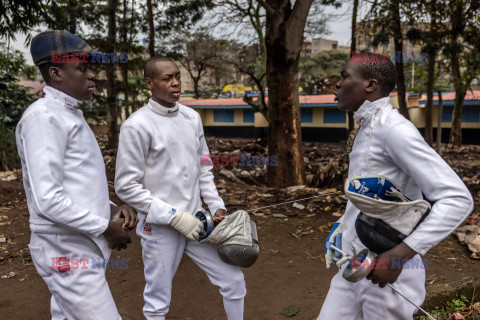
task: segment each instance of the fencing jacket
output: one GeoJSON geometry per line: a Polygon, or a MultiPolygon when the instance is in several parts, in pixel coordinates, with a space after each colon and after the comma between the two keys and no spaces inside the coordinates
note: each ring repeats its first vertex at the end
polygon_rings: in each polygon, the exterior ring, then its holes
{"type": "Polygon", "coordinates": [[[91,237],[99,246],[103,253],[109,255],[110,251],[102,234],[107,228],[110,216],[110,203],[104,161],[98,144],[93,133],[84,118],[81,110],[77,109],[78,101],[65,93],[49,86],[44,86],[45,97],[38,100],[27,108],[16,128],[16,142],[22,165],[23,180],[30,217],[30,227],[32,232],[56,234],[85,234],[91,237]]]}
{"type": "Polygon", "coordinates": [[[202,155],[208,155],[209,151],[205,140],[201,119],[198,113],[192,109],[177,103],[173,108],[167,108],[150,99],[149,103],[134,113],[123,123],[120,133],[116,165],[115,189],[118,196],[125,202],[131,205],[141,213],[146,214],[154,213],[159,219],[160,223],[169,224],[178,209],[194,214],[202,207],[201,195],[213,215],[220,208],[225,209],[224,203],[219,196],[215,186],[211,163],[202,163],[202,155]]]}
{"type": "MultiPolygon", "coordinates": [[[[361,126],[355,139],[350,157],[349,177],[372,174],[385,176],[399,185],[406,197],[413,200],[422,199],[422,192],[429,201],[435,202],[428,217],[403,241],[415,251],[423,255],[453,231],[466,219],[473,209],[473,201],[469,191],[459,177],[449,166],[424,140],[415,126],[401,115],[390,105],[390,98],[386,97],[372,102],[366,100],[354,115],[355,121],[361,126]]],[[[354,244],[359,242],[355,229],[355,221],[360,211],[348,201],[345,214],[341,219],[344,224],[343,240],[342,247],[349,250],[354,244]]]]}

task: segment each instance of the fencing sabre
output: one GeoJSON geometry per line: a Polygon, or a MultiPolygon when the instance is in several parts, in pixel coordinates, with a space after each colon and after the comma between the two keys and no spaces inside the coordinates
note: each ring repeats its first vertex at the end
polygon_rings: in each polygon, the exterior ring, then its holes
{"type": "Polygon", "coordinates": [[[277,206],[294,202],[302,201],[315,198],[318,198],[332,194],[336,194],[341,192],[339,191],[333,191],[335,192],[323,193],[323,192],[319,195],[309,197],[300,199],[283,202],[271,205],[261,207],[253,209],[248,210],[244,210],[247,212],[256,211],[258,210],[267,208],[277,206]]]}
{"type": "MultiPolygon", "coordinates": [[[[212,214],[204,210],[200,210],[194,215],[204,224],[204,229],[201,233],[199,239],[200,241],[208,237],[214,228],[214,222],[212,216],[212,214]]],[[[304,201],[305,200],[322,197],[327,195],[340,193],[340,191],[333,191],[335,192],[323,193],[318,195],[300,199],[283,202],[275,204],[248,210],[244,210],[247,212],[251,212],[271,207],[278,206],[294,202],[304,201]]]]}
{"type": "MultiPolygon", "coordinates": [[[[352,256],[336,247],[332,244],[331,248],[338,252],[343,256],[337,263],[338,268],[345,263],[348,262],[352,263],[352,258],[369,259],[368,264],[369,266],[372,259],[376,256],[367,249],[362,250],[358,255],[354,252],[353,256],[352,256]]],[[[367,267],[360,267],[356,269],[352,269],[351,265],[352,264],[348,265],[343,274],[343,277],[347,280],[351,282],[356,282],[367,276],[372,270],[367,267]]],[[[387,282],[387,286],[422,312],[431,320],[436,320],[433,316],[412,301],[401,292],[393,286],[387,282]]]]}

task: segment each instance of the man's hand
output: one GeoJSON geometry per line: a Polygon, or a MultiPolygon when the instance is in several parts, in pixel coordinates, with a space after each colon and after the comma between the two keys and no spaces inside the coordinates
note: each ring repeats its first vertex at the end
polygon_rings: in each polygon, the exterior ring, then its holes
{"type": "Polygon", "coordinates": [[[190,213],[179,210],[177,210],[177,213],[170,223],[170,226],[174,228],[189,240],[193,241],[198,239],[200,234],[203,230],[203,223],[197,218],[190,213]]]}
{"type": "Polygon", "coordinates": [[[392,268],[392,258],[397,259],[401,259],[401,261],[407,260],[413,258],[417,253],[410,248],[410,247],[403,242],[396,246],[392,249],[381,254],[377,256],[376,260],[376,264],[371,273],[367,277],[367,279],[372,281],[373,284],[378,284],[381,288],[385,287],[389,283],[394,283],[398,278],[402,271],[401,264],[399,268],[392,268]]]}
{"type": "Polygon", "coordinates": [[[221,209],[217,209],[217,210],[213,218],[213,221],[216,223],[218,223],[224,220],[225,219],[226,211],[227,210],[221,209]]]}
{"type": "Polygon", "coordinates": [[[132,207],[128,205],[116,206],[111,205],[111,219],[115,219],[117,218],[124,219],[124,223],[122,224],[122,228],[128,232],[132,230],[136,227],[138,223],[138,219],[137,215],[135,211],[132,207]]]}
{"type": "Polygon", "coordinates": [[[103,234],[109,245],[110,249],[117,249],[119,252],[122,248],[127,249],[127,244],[131,243],[131,237],[129,233],[122,228],[122,226],[124,223],[124,218],[117,218],[110,220],[107,228],[103,234]]]}

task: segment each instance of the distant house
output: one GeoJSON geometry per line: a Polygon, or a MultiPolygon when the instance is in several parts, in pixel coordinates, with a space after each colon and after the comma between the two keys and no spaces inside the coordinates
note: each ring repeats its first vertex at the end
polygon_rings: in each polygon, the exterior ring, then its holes
{"type": "MultiPolygon", "coordinates": [[[[206,136],[255,138],[265,136],[268,124],[264,117],[260,113],[256,112],[240,98],[234,99],[215,99],[185,100],[180,102],[195,109],[201,116],[206,136]]],[[[308,141],[336,142],[346,140],[348,127],[346,113],[337,109],[337,104],[334,100],[334,94],[328,95],[300,95],[300,109],[302,133],[303,140],[308,141]]],[[[480,144],[480,90],[467,93],[463,109],[463,120],[462,127],[464,144],[480,144]]],[[[425,126],[425,112],[426,96],[409,94],[407,101],[411,120],[423,135],[425,126]]],[[[442,141],[447,143],[450,130],[452,113],[455,93],[444,93],[443,98],[444,111],[442,117],[442,141]]],[[[434,136],[436,131],[438,111],[438,97],[435,95],[433,116],[434,136]]],[[[392,105],[398,109],[398,94],[395,92],[390,95],[392,105]]]]}
{"type": "MultiPolygon", "coordinates": [[[[203,123],[206,136],[255,138],[265,136],[268,124],[262,114],[258,112],[254,112],[253,108],[247,104],[240,98],[234,99],[216,99],[194,100],[185,100],[180,103],[191,107],[200,113],[203,123]]],[[[300,111],[303,140],[310,141],[338,141],[347,139],[347,122],[346,113],[337,109],[333,94],[328,95],[300,95],[300,111]]]]}
{"type": "MultiPolygon", "coordinates": [[[[467,91],[463,104],[462,113],[462,139],[464,144],[480,144],[480,91],[467,91]]],[[[412,121],[415,125],[423,134],[425,129],[426,108],[427,99],[425,94],[420,95],[410,95],[409,99],[409,113],[412,121]]],[[[442,93],[443,107],[441,126],[442,128],[442,142],[448,142],[450,131],[456,94],[455,92],[442,93]]],[[[436,130],[438,123],[439,99],[436,93],[434,97],[432,123],[433,121],[433,132],[435,138],[436,130]]]]}
{"type": "Polygon", "coordinates": [[[20,85],[27,88],[28,92],[28,93],[32,94],[35,98],[43,97],[43,87],[45,86],[45,82],[41,81],[19,80],[18,85],[20,85]]]}

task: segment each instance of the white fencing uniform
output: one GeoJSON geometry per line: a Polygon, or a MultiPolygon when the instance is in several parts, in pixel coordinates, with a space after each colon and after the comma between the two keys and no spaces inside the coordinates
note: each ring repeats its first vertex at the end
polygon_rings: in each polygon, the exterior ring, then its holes
{"type": "MultiPolygon", "coordinates": [[[[473,201],[468,190],[459,177],[435,151],[429,147],[413,124],[402,116],[390,105],[390,98],[386,97],[372,102],[366,100],[353,117],[360,126],[350,157],[349,177],[373,174],[384,176],[398,185],[402,190],[404,195],[411,200],[422,199],[422,192],[429,201],[435,202],[428,216],[404,241],[411,248],[418,253],[423,255],[458,227],[471,212],[473,208],[473,201]]],[[[318,319],[324,320],[335,319],[396,319],[400,320],[413,318],[413,314],[418,310],[388,287],[381,288],[365,278],[355,284],[347,281],[341,275],[345,265],[332,280],[330,289],[318,319]]],[[[425,296],[425,271],[420,262],[417,268],[403,269],[397,281],[393,284],[419,306],[423,303],[425,296]]],[[[342,249],[350,254],[353,247],[357,252],[366,248],[358,238],[355,228],[355,222],[360,211],[348,201],[345,213],[341,220],[344,225],[342,241],[342,249]]],[[[419,262],[420,256],[416,255],[413,259],[419,262]]]]}
{"type": "Polygon", "coordinates": [[[163,319],[169,310],[172,280],[184,251],[198,265],[204,270],[212,283],[220,287],[228,320],[243,319],[243,299],[246,293],[244,278],[240,268],[223,263],[212,246],[189,241],[169,225],[177,209],[194,214],[202,208],[201,196],[213,214],[219,209],[224,209],[224,204],[216,189],[211,165],[202,165],[202,155],[209,155],[199,114],[192,109],[177,103],[173,108],[166,108],[151,99],[148,104],[137,111],[123,123],[120,134],[116,166],[115,189],[119,197],[139,211],[139,222],[136,233],[141,237],[146,283],[144,294],[145,305],[143,311],[147,319],[163,319]],[[161,224],[145,224],[146,215],[153,212],[161,218],[161,224]]]}
{"type": "Polygon", "coordinates": [[[29,247],[32,259],[37,270],[46,283],[52,295],[51,311],[53,319],[77,319],[88,320],[121,319],[117,310],[105,278],[105,270],[101,268],[91,268],[92,258],[109,259],[110,250],[106,241],[102,235],[108,226],[110,215],[110,206],[104,162],[97,142],[93,133],[85,121],[81,110],[76,108],[78,101],[64,93],[49,86],[44,86],[45,97],[38,100],[26,109],[16,129],[16,141],[19,155],[21,159],[24,185],[30,217],[30,226],[32,233],[29,247]],[[55,262],[60,258],[69,262],[60,269],[55,262]],[[84,259],[82,265],[78,266],[79,259],[84,259]]]}

